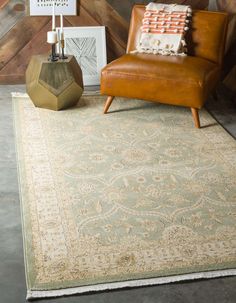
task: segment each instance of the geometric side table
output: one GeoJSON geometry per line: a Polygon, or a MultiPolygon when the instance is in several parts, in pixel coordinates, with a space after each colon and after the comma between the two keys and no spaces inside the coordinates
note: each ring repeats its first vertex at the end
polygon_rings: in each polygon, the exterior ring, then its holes
{"type": "Polygon", "coordinates": [[[55,62],[48,61],[48,56],[44,55],[34,55],[31,59],[26,71],[26,90],[35,106],[53,110],[60,110],[76,105],[83,92],[83,81],[81,69],[74,56],[68,56],[68,59],[64,60],[59,60],[55,62]]]}

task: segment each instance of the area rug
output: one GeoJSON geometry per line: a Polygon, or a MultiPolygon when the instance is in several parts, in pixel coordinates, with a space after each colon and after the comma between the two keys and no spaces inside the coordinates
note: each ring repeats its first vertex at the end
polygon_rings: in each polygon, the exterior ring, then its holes
{"type": "Polygon", "coordinates": [[[118,98],[113,103],[109,114],[103,116],[102,111],[105,98],[101,96],[83,96],[76,107],[58,112],[35,108],[27,95],[13,94],[13,101],[18,161],[25,257],[26,276],[28,290],[27,299],[34,298],[67,295],[91,291],[174,282],[189,279],[217,277],[236,274],[236,141],[203,109],[200,114],[203,127],[199,129],[194,128],[190,109],[118,98]]]}

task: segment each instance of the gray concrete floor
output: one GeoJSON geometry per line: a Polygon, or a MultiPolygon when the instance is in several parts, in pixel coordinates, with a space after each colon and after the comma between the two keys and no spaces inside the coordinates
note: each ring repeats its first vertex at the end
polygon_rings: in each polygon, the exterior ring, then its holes
{"type": "MultiPolygon", "coordinates": [[[[19,197],[15,154],[13,124],[12,115],[11,92],[25,92],[25,87],[19,85],[15,86],[0,86],[0,232],[0,303],[20,303],[25,302],[26,290],[24,268],[20,213],[19,197]]],[[[221,278],[170,284],[155,286],[104,292],[61,298],[40,300],[41,302],[76,303],[74,302],[89,303],[95,302],[97,303],[104,302],[108,303],[123,302],[148,303],[185,303],[189,302],[194,303],[231,303],[236,302],[236,277],[221,278]]],[[[217,101],[210,98],[206,106],[215,118],[236,138],[236,100],[232,98],[228,91],[221,87],[219,90],[219,97],[217,101]]]]}

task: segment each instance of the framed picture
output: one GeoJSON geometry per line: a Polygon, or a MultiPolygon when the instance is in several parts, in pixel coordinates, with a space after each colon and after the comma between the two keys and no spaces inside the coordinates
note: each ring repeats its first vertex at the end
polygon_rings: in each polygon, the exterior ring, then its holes
{"type": "Polygon", "coordinates": [[[58,15],[62,14],[65,15],[76,15],[77,13],[77,1],[75,0],[28,0],[28,11],[31,16],[39,16],[52,15],[52,11],[53,3],[55,3],[55,14],[58,15]]]}
{"type": "Polygon", "coordinates": [[[83,77],[84,85],[100,85],[100,74],[101,70],[107,63],[106,45],[105,28],[104,26],[92,26],[90,27],[64,27],[65,53],[65,54],[70,55],[74,55],[81,68],[83,73],[83,77]]]}

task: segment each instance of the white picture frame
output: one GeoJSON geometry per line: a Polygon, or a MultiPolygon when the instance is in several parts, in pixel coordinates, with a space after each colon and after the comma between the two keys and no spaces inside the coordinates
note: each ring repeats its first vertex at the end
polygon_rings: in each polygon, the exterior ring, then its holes
{"type": "Polygon", "coordinates": [[[68,15],[77,15],[77,1],[75,0],[28,0],[29,9],[28,7],[28,9],[30,16],[48,16],[52,15],[52,8],[54,2],[55,4],[55,15],[61,15],[59,14],[68,15]]]}
{"type": "MultiPolygon", "coordinates": [[[[89,27],[64,27],[65,53],[67,55],[73,55],[76,59],[80,66],[82,70],[83,76],[83,81],[85,86],[89,86],[93,85],[95,86],[100,84],[100,78],[101,70],[107,63],[106,40],[105,30],[105,26],[91,26],[89,27]]],[[[59,28],[56,29],[59,31],[59,28]]]]}

